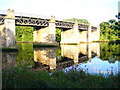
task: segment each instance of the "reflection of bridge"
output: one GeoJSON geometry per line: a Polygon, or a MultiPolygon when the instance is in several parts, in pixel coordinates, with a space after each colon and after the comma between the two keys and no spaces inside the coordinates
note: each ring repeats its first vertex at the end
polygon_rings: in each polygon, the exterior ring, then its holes
{"type": "Polygon", "coordinates": [[[96,27],[95,27],[88,25],[75,23],[62,21],[55,20],[55,17],[53,16],[49,19],[36,18],[24,16],[16,16],[14,15],[14,11],[8,9],[8,11],[7,15],[1,14],[0,15],[0,37],[2,42],[2,46],[4,47],[8,47],[14,45],[16,40],[15,37],[15,26],[30,26],[34,27],[34,32],[33,37],[34,35],[34,41],[32,42],[43,43],[55,43],[55,28],[60,28],[62,29],[61,38],[61,43],[73,43],[86,42],[90,42],[99,40],[99,29],[96,27]]]}
{"type": "MultiPolygon", "coordinates": [[[[39,70],[42,69],[58,69],[68,67],[74,65],[72,64],[76,64],[86,62],[95,56],[100,56],[99,49],[100,51],[99,43],[88,43],[90,44],[83,43],[85,44],[73,45],[61,45],[61,50],[60,56],[57,56],[56,53],[57,50],[60,50],[59,48],[34,48],[34,65],[33,67],[39,70]],[[58,61],[58,58],[62,58],[60,59],[58,61]]],[[[23,62],[23,60],[26,57],[22,51],[21,54],[22,52],[24,56],[22,56],[18,54],[20,59],[20,61],[18,60],[17,62],[16,59],[17,53],[11,52],[7,53],[3,53],[2,55],[3,65],[2,64],[3,68],[5,68],[9,66],[9,65],[12,66],[17,66],[17,63],[22,62],[23,62]],[[24,58],[22,59],[20,58],[24,58]]],[[[27,48],[29,46],[25,46],[25,45],[24,43],[22,48],[24,51],[28,50],[28,52],[33,52],[33,48],[32,44],[31,47],[27,48]]],[[[28,58],[24,63],[28,64],[29,62],[30,64],[30,60],[28,58]]],[[[32,60],[31,62],[33,62],[32,60]]]]}
{"type": "Polygon", "coordinates": [[[68,67],[74,64],[85,62],[92,58],[92,57],[97,56],[99,57],[100,56],[100,52],[99,43],[90,43],[92,44],[87,44],[71,45],[61,45],[61,52],[62,60],[58,61],[56,61],[56,50],[58,50],[54,48],[52,49],[47,48],[45,49],[35,49],[34,51],[34,55],[35,67],[39,67],[37,66],[41,67],[38,69],[50,69],[48,68],[52,69],[63,68],[68,67]]]}

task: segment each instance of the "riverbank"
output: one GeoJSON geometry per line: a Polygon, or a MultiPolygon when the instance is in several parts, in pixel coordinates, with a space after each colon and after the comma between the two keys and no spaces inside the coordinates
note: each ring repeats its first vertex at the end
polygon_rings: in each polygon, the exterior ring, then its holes
{"type": "Polygon", "coordinates": [[[118,85],[120,85],[120,79],[117,78],[120,78],[120,74],[119,74],[116,76],[112,76],[112,75],[106,78],[101,75],[91,75],[86,73],[82,71],[78,71],[72,70],[66,73],[65,73],[62,71],[56,71],[51,74],[50,74],[46,71],[36,71],[29,69],[25,69],[16,67],[14,68],[4,69],[3,72],[3,79],[2,84],[3,82],[3,88],[118,88],[118,85]]]}
{"type": "Polygon", "coordinates": [[[3,52],[18,52],[18,47],[15,45],[11,47],[8,47],[0,48],[2,51],[3,52]]]}
{"type": "Polygon", "coordinates": [[[116,40],[114,41],[94,41],[92,42],[103,43],[116,43],[120,44],[120,40],[116,40]]]}
{"type": "Polygon", "coordinates": [[[58,47],[60,44],[56,42],[52,43],[37,43],[29,41],[18,41],[15,43],[33,43],[33,47],[58,47]]]}
{"type": "Polygon", "coordinates": [[[33,43],[33,47],[58,47],[59,45],[59,43],[55,43],[57,42],[53,43],[33,43]]]}
{"type": "MultiPolygon", "coordinates": [[[[92,42],[104,43],[109,43],[107,42],[114,43],[120,43],[120,40],[110,41],[103,41],[99,40],[101,41],[94,41],[92,42]]],[[[15,43],[34,43],[31,41],[18,41],[15,43]]],[[[65,43],[62,45],[77,45],[77,43],[65,43]]],[[[79,42],[82,43],[90,43],[88,42],[79,42]]],[[[60,44],[60,43],[59,42],[59,44],[60,44]]],[[[62,44],[62,43],[61,42],[61,44],[62,44]]]]}
{"type": "MultiPolygon", "coordinates": [[[[31,42],[27,41],[29,42],[25,42],[17,41],[16,44],[19,43],[17,44],[22,43],[33,43],[33,47],[59,47],[61,45],[77,45],[77,43],[71,43],[65,44],[55,43],[57,42],[48,44],[38,43],[34,43],[30,41],[31,42]]],[[[18,48],[15,44],[14,46],[6,48],[0,48],[2,51],[3,52],[17,52],[18,50],[18,48]]],[[[82,43],[113,43],[120,44],[120,40],[115,40],[117,41],[100,41],[86,42],[79,42],[82,43]]]]}

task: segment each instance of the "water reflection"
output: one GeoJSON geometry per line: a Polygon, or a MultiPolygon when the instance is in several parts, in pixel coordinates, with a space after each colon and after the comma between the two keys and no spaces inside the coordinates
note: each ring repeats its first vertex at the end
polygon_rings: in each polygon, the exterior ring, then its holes
{"type": "Polygon", "coordinates": [[[61,45],[60,48],[33,48],[33,44],[18,44],[19,48],[19,52],[17,53],[10,53],[12,52],[7,53],[3,53],[2,56],[3,64],[3,68],[13,66],[25,68],[27,67],[32,69],[37,70],[45,69],[50,71],[53,70],[61,69],[66,72],[72,69],[81,70],[93,74],[100,74],[98,73],[107,74],[112,74],[110,73],[116,74],[118,73],[118,69],[119,57],[120,52],[117,48],[120,46],[118,45],[112,45],[107,43],[103,44],[95,43],[82,43],[78,45],[61,45]]]}
{"type": "Polygon", "coordinates": [[[99,58],[97,56],[93,58],[91,59],[93,60],[86,62],[88,63],[79,63],[77,66],[73,64],[72,66],[62,69],[66,72],[72,70],[79,70],[77,71],[82,70],[88,73],[95,74],[102,74],[106,76],[107,75],[113,74],[114,75],[119,74],[117,73],[120,72],[119,70],[118,72],[118,64],[120,62],[116,61],[115,63],[110,63],[107,61],[103,61],[99,58]]]}
{"type": "Polygon", "coordinates": [[[74,63],[78,63],[81,58],[81,57],[86,56],[87,56],[89,60],[94,56],[96,56],[96,54],[99,58],[100,54],[100,50],[99,43],[87,43],[89,44],[84,43],[83,44],[75,45],[61,45],[61,56],[64,57],[70,58],[74,60],[74,63]]]}
{"type": "Polygon", "coordinates": [[[52,69],[57,69],[62,67],[66,68],[64,67],[68,67],[72,65],[72,64],[76,64],[81,63],[86,61],[91,60],[91,58],[97,55],[99,57],[100,55],[99,50],[100,52],[99,43],[94,43],[88,44],[82,43],[84,44],[74,45],[61,45],[61,58],[62,56],[61,60],[57,60],[56,57],[57,57],[56,55],[56,51],[60,49],[56,48],[35,48],[34,51],[34,58],[35,64],[34,68],[38,68],[43,66],[47,68],[49,68],[46,66],[49,66],[50,71],[52,69]]]}
{"type": "MultiPolygon", "coordinates": [[[[51,68],[49,69],[55,69],[56,67],[56,50],[58,49],[54,48],[50,49],[52,48],[35,48],[34,51],[34,59],[35,63],[38,62],[42,64],[43,65],[47,65],[51,68]]],[[[35,66],[36,66],[36,65],[35,64],[35,66]]]]}
{"type": "Polygon", "coordinates": [[[16,53],[12,52],[8,52],[10,53],[2,53],[2,62],[5,64],[2,64],[2,68],[5,68],[11,66],[16,66],[16,53]]]}

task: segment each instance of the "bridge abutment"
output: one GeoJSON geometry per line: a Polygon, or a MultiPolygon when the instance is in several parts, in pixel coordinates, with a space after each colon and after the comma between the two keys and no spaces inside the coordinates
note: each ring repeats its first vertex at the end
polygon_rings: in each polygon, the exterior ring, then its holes
{"type": "Polygon", "coordinates": [[[15,34],[15,19],[14,10],[12,10],[8,9],[7,12],[7,16],[4,17],[4,24],[0,26],[1,30],[0,28],[0,35],[1,33],[0,37],[2,40],[2,47],[9,47],[14,45],[16,41],[15,34]]]}

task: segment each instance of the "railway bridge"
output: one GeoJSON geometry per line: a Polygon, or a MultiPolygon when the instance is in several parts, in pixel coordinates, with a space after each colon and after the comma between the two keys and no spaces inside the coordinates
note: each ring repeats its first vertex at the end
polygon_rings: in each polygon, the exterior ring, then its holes
{"type": "Polygon", "coordinates": [[[88,42],[97,41],[99,40],[100,32],[99,27],[95,27],[90,25],[91,24],[78,24],[77,22],[73,23],[73,22],[60,21],[55,19],[55,16],[51,16],[51,19],[46,19],[34,17],[24,16],[15,16],[14,11],[14,10],[7,9],[7,14],[0,14],[0,38],[2,42],[2,47],[7,47],[12,46],[16,43],[16,39],[15,37],[16,33],[15,30],[15,26],[30,26],[34,27],[33,36],[33,41],[34,43],[51,44],[56,44],[55,39],[56,32],[56,28],[60,28],[62,30],[61,35],[61,44],[68,44],[84,42],[88,42]]]}

